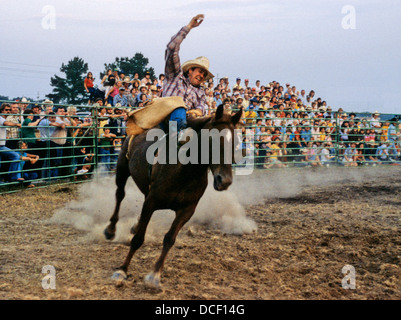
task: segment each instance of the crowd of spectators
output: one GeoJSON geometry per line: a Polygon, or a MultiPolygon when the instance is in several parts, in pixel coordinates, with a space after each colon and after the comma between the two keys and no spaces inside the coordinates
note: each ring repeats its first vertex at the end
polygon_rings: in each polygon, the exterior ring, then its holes
{"type": "MultiPolygon", "coordinates": [[[[243,147],[249,156],[254,156],[257,168],[278,168],[290,166],[321,166],[333,164],[348,166],[387,164],[398,164],[400,160],[401,124],[397,117],[382,121],[379,112],[375,112],[369,117],[358,117],[356,113],[347,113],[341,108],[334,110],[312,90],[307,92],[287,83],[284,87],[277,80],[262,86],[258,79],[252,86],[248,79],[237,78],[235,84],[231,86],[226,76],[215,82],[211,80],[204,84],[206,104],[202,114],[211,115],[221,103],[229,113],[243,107],[243,116],[239,125],[243,135],[243,147]]],[[[108,171],[112,170],[126,135],[125,129],[128,113],[135,108],[141,108],[149,101],[162,95],[165,77],[162,73],[157,79],[152,79],[149,72],[141,80],[136,73],[132,79],[121,72],[109,69],[98,85],[94,85],[93,74],[89,72],[83,84],[88,96],[87,112],[81,112],[74,106],[55,105],[49,100],[39,103],[31,103],[25,99],[9,103],[3,103],[0,108],[0,181],[21,181],[31,187],[34,179],[56,179],[76,174],[85,177],[94,169],[94,157],[98,155],[98,163],[103,163],[108,171]]]]}

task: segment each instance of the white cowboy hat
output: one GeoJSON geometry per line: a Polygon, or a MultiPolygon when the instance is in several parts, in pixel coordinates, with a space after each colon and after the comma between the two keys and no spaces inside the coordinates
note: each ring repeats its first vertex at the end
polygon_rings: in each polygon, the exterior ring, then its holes
{"type": "Polygon", "coordinates": [[[188,71],[190,68],[197,67],[204,69],[206,71],[205,80],[206,81],[207,81],[215,76],[209,71],[209,62],[208,58],[204,57],[205,56],[201,56],[197,58],[196,59],[187,61],[184,63],[183,63],[181,67],[184,73],[188,71]]]}

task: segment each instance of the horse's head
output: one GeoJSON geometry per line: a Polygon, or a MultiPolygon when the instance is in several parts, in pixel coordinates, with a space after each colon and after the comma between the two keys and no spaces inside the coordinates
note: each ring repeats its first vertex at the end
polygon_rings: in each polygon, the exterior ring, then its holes
{"type": "Polygon", "coordinates": [[[209,121],[206,122],[202,129],[208,129],[201,133],[201,140],[205,138],[206,134],[209,134],[208,143],[203,145],[203,147],[208,148],[208,150],[201,150],[201,152],[208,151],[209,162],[209,166],[212,172],[214,179],[213,185],[216,191],[221,191],[226,190],[232,183],[232,164],[234,160],[235,141],[234,130],[242,115],[242,108],[232,116],[224,111],[223,105],[220,105],[217,109],[215,115],[211,117],[209,121]]]}

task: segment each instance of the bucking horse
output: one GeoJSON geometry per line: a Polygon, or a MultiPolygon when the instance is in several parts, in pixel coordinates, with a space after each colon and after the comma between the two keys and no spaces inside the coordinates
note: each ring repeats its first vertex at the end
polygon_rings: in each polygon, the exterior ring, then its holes
{"type": "MultiPolygon", "coordinates": [[[[106,239],[110,240],[114,238],[119,217],[120,205],[125,196],[125,188],[128,178],[131,176],[138,187],[145,197],[142,209],[137,223],[132,227],[131,231],[134,235],[130,243],[130,248],[127,256],[122,266],[118,267],[112,278],[119,280],[127,279],[127,273],[130,262],[134,254],[143,244],[148,224],[155,210],[169,209],[175,211],[175,217],[170,228],[164,237],[162,252],[155,265],[153,271],[145,277],[146,284],[156,288],[160,288],[160,279],[166,257],[173,245],[180,230],[192,217],[199,201],[203,195],[208,185],[208,171],[212,171],[214,189],[218,191],[226,190],[233,182],[232,162],[224,161],[225,143],[220,143],[219,156],[219,161],[211,161],[212,152],[208,152],[211,160],[206,163],[200,162],[183,164],[179,162],[174,164],[168,163],[163,164],[158,162],[150,164],[147,160],[147,150],[154,142],[147,139],[149,129],[132,137],[128,136],[123,145],[118,159],[116,171],[116,202],[114,212],[107,227],[104,231],[106,239]]],[[[215,129],[219,132],[225,129],[234,137],[234,130],[241,117],[242,109],[232,115],[224,111],[223,104],[216,109],[216,113],[210,116],[196,117],[187,116],[188,127],[192,128],[200,140],[202,129],[210,130],[215,129]]],[[[208,146],[211,151],[211,139],[208,146]]]]}

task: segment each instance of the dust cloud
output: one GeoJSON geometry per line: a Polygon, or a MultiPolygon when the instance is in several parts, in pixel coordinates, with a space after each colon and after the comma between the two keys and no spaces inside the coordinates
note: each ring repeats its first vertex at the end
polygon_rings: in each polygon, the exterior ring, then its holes
{"type": "MultiPolygon", "coordinates": [[[[196,226],[203,225],[211,229],[225,233],[238,235],[257,232],[257,225],[246,213],[246,207],[265,203],[270,198],[283,198],[301,195],[304,187],[311,186],[325,186],[338,183],[346,183],[347,181],[360,182],[380,174],[380,170],[371,168],[323,168],[313,169],[306,168],[302,169],[287,169],[263,171],[255,170],[251,176],[234,176],[234,182],[227,191],[219,192],[214,190],[212,186],[213,177],[209,175],[209,185],[198,205],[194,215],[184,228],[192,228],[196,230],[196,226]]],[[[70,202],[64,207],[56,212],[50,220],[51,223],[70,225],[79,230],[88,231],[88,241],[100,241],[104,240],[103,232],[113,212],[115,203],[115,184],[114,177],[107,177],[96,175],[93,180],[80,186],[78,198],[70,202]]],[[[130,178],[126,187],[126,196],[121,205],[120,216],[114,241],[119,242],[127,242],[131,238],[130,229],[137,222],[144,199],[143,195],[130,178]]],[[[160,241],[160,237],[167,232],[175,216],[174,212],[169,210],[159,210],[154,213],[148,227],[147,239],[160,241]]]]}

